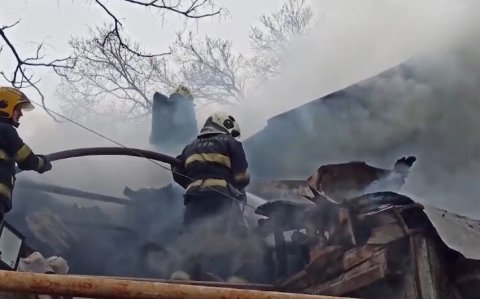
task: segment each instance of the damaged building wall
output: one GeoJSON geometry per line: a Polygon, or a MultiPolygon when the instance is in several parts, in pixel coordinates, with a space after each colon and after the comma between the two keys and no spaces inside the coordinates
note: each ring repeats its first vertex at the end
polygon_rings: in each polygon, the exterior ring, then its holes
{"type": "Polygon", "coordinates": [[[398,138],[393,144],[377,144],[374,136],[360,144],[349,138],[357,126],[361,126],[369,121],[368,101],[376,93],[383,92],[376,87],[378,80],[395,80],[396,76],[407,80],[413,75],[407,65],[400,65],[371,78],[274,117],[269,120],[266,127],[261,131],[245,140],[245,146],[252,171],[258,178],[270,177],[274,174],[281,177],[292,178],[304,178],[305,174],[312,173],[318,165],[332,163],[343,162],[347,159],[361,161],[370,159],[374,156],[377,161],[385,161],[394,157],[416,138],[416,132],[412,132],[403,136],[394,136],[398,138]]]}

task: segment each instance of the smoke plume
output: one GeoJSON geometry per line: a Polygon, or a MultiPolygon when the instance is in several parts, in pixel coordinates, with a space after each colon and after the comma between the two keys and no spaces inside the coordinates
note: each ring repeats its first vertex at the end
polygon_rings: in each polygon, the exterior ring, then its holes
{"type": "MultiPolygon", "coordinates": [[[[421,3],[410,1],[364,1],[357,3],[342,1],[322,1],[315,4],[318,9],[317,25],[308,36],[295,42],[285,55],[284,72],[277,78],[252,94],[252,101],[244,105],[249,112],[241,114],[246,125],[275,114],[290,109],[324,95],[356,83],[361,83],[317,104],[318,108],[297,109],[295,120],[271,122],[261,137],[272,139],[263,143],[273,153],[262,157],[273,161],[269,165],[280,164],[286,166],[274,174],[289,178],[307,177],[320,164],[362,160],[381,167],[391,168],[396,159],[404,155],[416,155],[418,159],[403,190],[417,200],[429,203],[471,216],[480,217],[480,205],[477,199],[480,190],[475,180],[480,174],[478,145],[480,141],[474,130],[479,125],[480,97],[480,46],[476,38],[480,30],[478,3],[471,1],[425,1],[421,3]],[[284,144],[272,142],[284,138],[284,144]],[[388,71],[377,76],[382,70],[388,71]]],[[[252,152],[248,155],[258,157],[262,154],[252,152]]],[[[257,139],[254,143],[263,144],[257,139]]]]}

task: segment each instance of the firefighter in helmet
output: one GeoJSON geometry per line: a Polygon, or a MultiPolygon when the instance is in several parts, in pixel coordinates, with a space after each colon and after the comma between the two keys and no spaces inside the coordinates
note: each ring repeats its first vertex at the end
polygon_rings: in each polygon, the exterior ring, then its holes
{"type": "Polygon", "coordinates": [[[35,155],[32,151],[29,146],[25,144],[19,136],[16,129],[20,125],[19,120],[23,115],[23,111],[33,110],[35,108],[24,93],[17,89],[9,87],[0,87],[0,221],[2,221],[4,214],[12,209],[12,193],[14,188],[15,178],[15,162],[21,170],[33,170],[42,173],[50,170],[53,167],[46,157],[42,155],[35,155]]]}
{"type": "Polygon", "coordinates": [[[190,100],[193,101],[193,97],[190,90],[185,86],[183,85],[178,85],[170,96],[170,100],[174,100],[178,97],[182,97],[190,100]]]}
{"type": "MultiPolygon", "coordinates": [[[[227,245],[232,244],[241,244],[241,235],[245,236],[246,228],[240,207],[240,203],[245,199],[244,188],[250,183],[250,177],[247,170],[248,165],[242,143],[235,139],[240,137],[240,128],[234,117],[224,112],[215,112],[208,118],[196,139],[184,148],[182,152],[177,158],[182,161],[184,167],[172,167],[173,179],[186,190],[184,197],[185,211],[184,216],[183,231],[190,240],[189,255],[204,258],[201,262],[206,269],[202,269],[201,273],[209,272],[225,280],[234,281],[243,278],[241,274],[235,272],[232,259],[235,254],[227,245]],[[209,239],[208,234],[214,237],[209,239]]],[[[172,279],[208,279],[191,269],[186,257],[182,271],[177,271],[172,274],[172,279]]],[[[237,246],[233,251],[239,251],[237,246]]]]}

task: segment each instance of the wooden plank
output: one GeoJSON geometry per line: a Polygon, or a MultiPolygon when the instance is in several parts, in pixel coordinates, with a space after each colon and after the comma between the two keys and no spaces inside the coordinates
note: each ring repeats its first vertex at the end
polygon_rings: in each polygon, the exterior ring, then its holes
{"type": "Polygon", "coordinates": [[[321,255],[320,255],[308,265],[305,269],[306,272],[317,279],[321,279],[321,278],[325,273],[325,268],[331,263],[335,264],[336,263],[341,264],[341,258],[340,258],[343,254],[341,248],[335,246],[331,246],[326,248],[321,255]]]}
{"type": "MultiPolygon", "coordinates": [[[[416,262],[417,278],[418,289],[422,299],[432,299],[441,298],[450,299],[457,298],[454,291],[455,288],[452,281],[448,278],[451,273],[451,269],[447,267],[447,264],[442,256],[441,246],[433,239],[424,235],[417,234],[411,238],[413,238],[415,254],[414,262],[416,262]]],[[[479,296],[475,296],[476,299],[479,296]]]]}
{"type": "Polygon", "coordinates": [[[426,241],[424,237],[420,235],[416,235],[414,238],[414,242],[416,242],[415,262],[417,263],[417,273],[420,285],[419,284],[419,288],[421,293],[421,298],[428,299],[432,299],[439,298],[434,285],[432,269],[431,270],[428,248],[426,241]]]}
{"type": "Polygon", "coordinates": [[[58,275],[9,271],[0,271],[0,291],[56,295],[65,295],[92,298],[121,298],[128,299],[132,298],[145,299],[219,299],[223,298],[236,299],[335,299],[335,297],[321,296],[315,296],[303,294],[297,294],[239,289],[210,287],[165,283],[141,281],[114,279],[106,277],[70,275],[58,275]]]}
{"type": "Polygon", "coordinates": [[[377,225],[384,224],[382,225],[399,222],[392,210],[395,207],[390,207],[385,209],[364,214],[359,215],[357,218],[358,220],[363,221],[371,222],[377,225]]]}
{"type": "Polygon", "coordinates": [[[386,244],[399,239],[406,236],[406,233],[401,225],[397,223],[392,223],[384,225],[379,227],[375,227],[372,231],[372,236],[368,239],[367,244],[386,244]]]}
{"type": "Polygon", "coordinates": [[[336,246],[327,246],[325,247],[315,247],[311,248],[310,253],[310,261],[311,261],[309,265],[313,266],[315,263],[319,264],[323,263],[320,261],[324,260],[322,261],[328,260],[333,252],[340,250],[340,247],[336,246]]]}
{"type": "Polygon", "coordinates": [[[379,254],[383,254],[380,252],[385,250],[378,246],[374,246],[367,245],[360,248],[354,248],[346,252],[343,258],[342,267],[343,265],[343,270],[347,271],[356,266],[360,264],[368,259],[373,257],[379,254]]]}
{"type": "Polygon", "coordinates": [[[304,290],[305,293],[312,294],[334,295],[336,296],[341,295],[366,286],[385,277],[387,273],[387,262],[386,251],[383,250],[378,252],[371,258],[354,268],[329,281],[314,285],[304,290]]]}
{"type": "Polygon", "coordinates": [[[299,290],[302,290],[308,287],[312,283],[312,279],[311,276],[305,271],[303,270],[289,277],[280,285],[279,289],[283,291],[290,292],[295,292],[299,290]]]}
{"type": "Polygon", "coordinates": [[[346,274],[345,276],[334,281],[329,282],[329,285],[325,285],[324,288],[319,288],[316,292],[312,293],[317,295],[321,294],[326,295],[341,295],[352,291],[358,289],[362,288],[371,284],[385,277],[385,271],[379,266],[375,266],[366,270],[356,273],[350,275],[346,274]]]}
{"type": "Polygon", "coordinates": [[[301,271],[290,277],[281,285],[281,290],[293,290],[295,291],[307,288],[315,282],[321,282],[340,274],[348,271],[369,259],[383,253],[384,249],[380,246],[371,245],[367,245],[360,248],[354,248],[344,253],[341,252],[339,248],[336,249],[332,247],[328,248],[328,251],[325,251],[323,256],[315,261],[308,267],[308,271],[305,270],[301,271]]]}

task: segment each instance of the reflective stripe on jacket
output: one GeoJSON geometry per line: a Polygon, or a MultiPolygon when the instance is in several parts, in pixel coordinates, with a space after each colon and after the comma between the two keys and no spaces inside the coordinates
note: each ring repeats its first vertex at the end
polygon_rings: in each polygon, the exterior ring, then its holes
{"type": "Polygon", "coordinates": [[[15,162],[21,170],[34,170],[38,171],[43,168],[44,163],[43,159],[34,154],[28,145],[25,144],[18,134],[15,128],[6,120],[1,119],[0,122],[0,202],[6,206],[5,211],[9,211],[11,208],[11,202],[15,179],[15,162]]]}
{"type": "Polygon", "coordinates": [[[232,187],[240,190],[244,188],[248,185],[250,178],[247,171],[248,166],[242,144],[229,134],[212,134],[199,137],[190,144],[185,147],[182,153],[178,158],[184,162],[184,169],[180,170],[184,176],[174,173],[173,175],[176,182],[183,186],[187,190],[187,194],[197,194],[207,192],[211,193],[217,191],[232,195],[232,187]]]}

